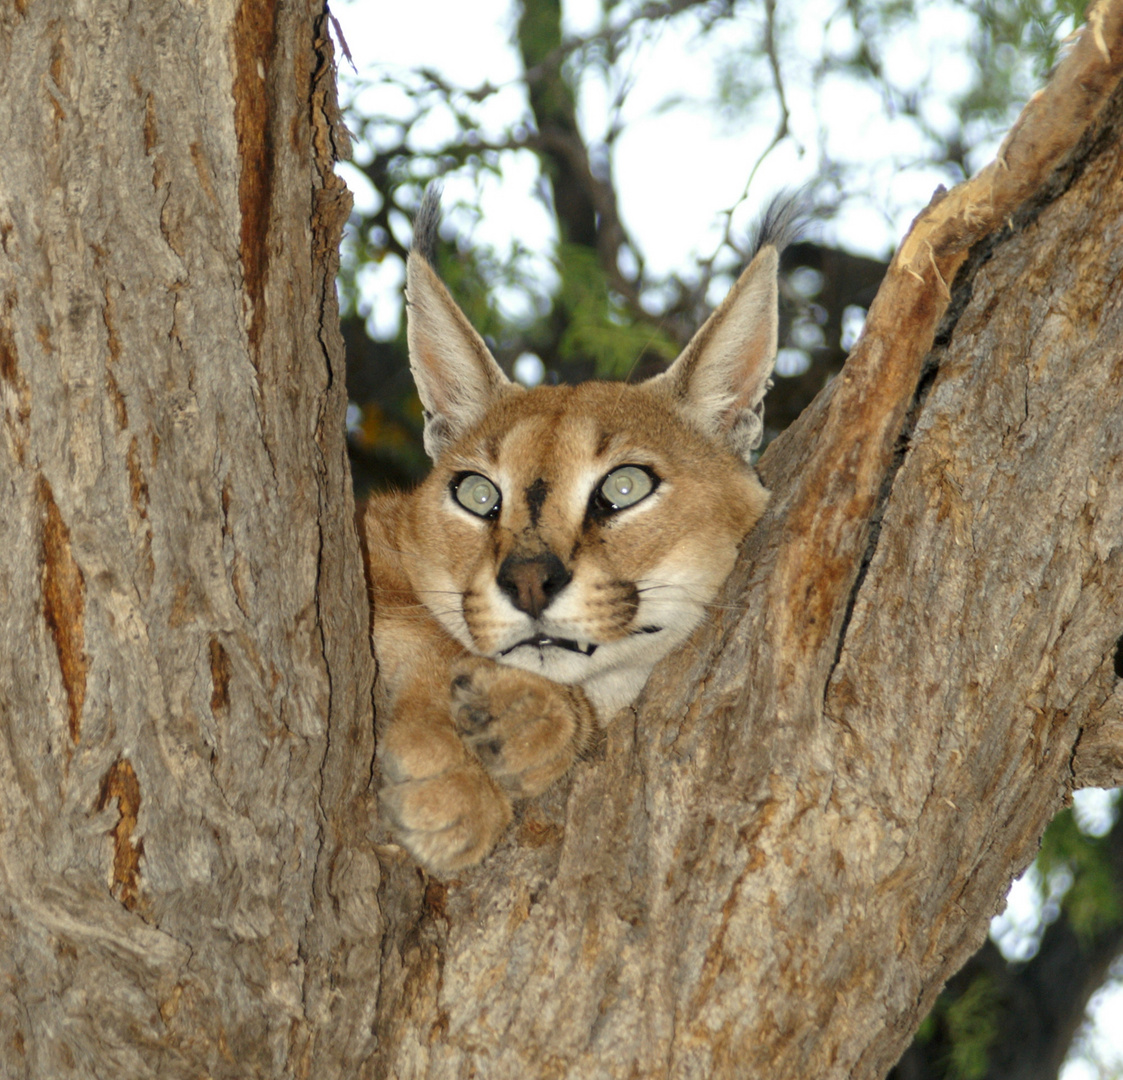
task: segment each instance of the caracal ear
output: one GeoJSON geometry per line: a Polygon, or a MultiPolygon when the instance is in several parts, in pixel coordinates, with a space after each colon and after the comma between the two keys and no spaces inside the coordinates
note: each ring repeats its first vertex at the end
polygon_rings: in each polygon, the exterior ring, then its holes
{"type": "Polygon", "coordinates": [[[776,359],[778,331],[778,248],[770,243],[760,249],[721,304],[705,322],[670,368],[648,384],[667,393],[684,418],[702,431],[730,447],[747,461],[763,438],[763,398],[770,385],[776,359]]]}
{"type": "Polygon", "coordinates": [[[478,334],[449,293],[431,265],[439,216],[440,189],[429,185],[414,225],[414,238],[407,264],[407,336],[411,369],[424,410],[424,447],[433,461],[451,443],[477,423],[504,392],[513,387],[478,334]]]}

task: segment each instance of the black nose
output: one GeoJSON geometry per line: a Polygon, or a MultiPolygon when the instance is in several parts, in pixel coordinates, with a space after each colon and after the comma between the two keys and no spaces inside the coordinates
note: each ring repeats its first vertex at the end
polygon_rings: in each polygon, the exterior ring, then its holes
{"type": "Polygon", "coordinates": [[[531,557],[508,555],[499,568],[497,583],[516,608],[536,619],[558,594],[572,579],[572,575],[553,552],[531,557]]]}

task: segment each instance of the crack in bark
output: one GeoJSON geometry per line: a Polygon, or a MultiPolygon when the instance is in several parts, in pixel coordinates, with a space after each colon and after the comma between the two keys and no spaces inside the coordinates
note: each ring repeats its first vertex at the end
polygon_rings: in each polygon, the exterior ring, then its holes
{"type": "Polygon", "coordinates": [[[55,644],[60,670],[68,705],[68,727],[71,740],[75,745],[79,742],[83,707],[85,702],[88,661],[84,648],[84,623],[85,587],[84,576],[73,557],[69,531],[56,505],[50,483],[40,473],[39,480],[39,493],[45,516],[42,533],[42,580],[43,614],[55,644]]]}
{"type": "Polygon", "coordinates": [[[273,197],[274,156],[272,122],[274,111],[270,81],[276,35],[275,0],[241,0],[232,37],[236,61],[234,85],[235,121],[240,159],[239,199],[242,221],[240,248],[245,288],[249,304],[249,338],[251,354],[255,359],[266,320],[265,281],[269,271],[269,242],[273,197]]]}
{"type": "Polygon", "coordinates": [[[330,36],[324,29],[325,16],[321,15],[314,27],[314,47],[319,63],[311,78],[311,105],[309,120],[312,131],[314,177],[322,185],[311,192],[312,214],[309,223],[314,244],[313,257],[322,273],[318,282],[316,336],[324,363],[326,384],[318,396],[318,413],[314,443],[318,457],[318,489],[316,576],[312,591],[316,603],[320,650],[327,683],[327,696],[323,751],[318,765],[316,798],[319,811],[313,891],[316,887],[329,813],[323,802],[327,764],[332,748],[332,726],[336,710],[336,692],[323,604],[323,575],[325,552],[324,522],[330,518],[333,507],[325,496],[325,487],[331,475],[322,447],[323,423],[336,382],[333,364],[333,342],[329,341],[332,319],[338,333],[338,311],[334,305],[334,279],[338,266],[339,239],[350,208],[349,194],[344,183],[334,172],[335,143],[323,133],[333,129],[328,111],[335,103],[334,52],[330,36]],[[330,201],[324,198],[329,191],[334,195],[330,201]]]}
{"type": "Polygon", "coordinates": [[[112,799],[117,799],[118,821],[112,831],[114,841],[113,878],[117,898],[128,911],[136,911],[140,900],[139,863],[144,851],[143,839],[132,839],[136,828],[141,798],[139,782],[130,760],[123,757],[116,761],[103,778],[97,806],[98,811],[104,810],[112,799]]]}
{"type": "Polygon", "coordinates": [[[944,351],[942,347],[934,350],[925,360],[918,385],[898,435],[893,457],[885,472],[875,503],[869,518],[869,531],[857,574],[848,596],[837,639],[835,653],[824,683],[823,697],[824,713],[832,685],[833,674],[840,661],[854,609],[878,545],[883,517],[888,505],[895,479],[905,461],[911,445],[912,436],[921,415],[929,392],[939,371],[939,356],[944,351]]]}
{"type": "Polygon", "coordinates": [[[232,667],[228,653],[216,636],[212,636],[209,643],[210,665],[212,680],[212,691],[210,706],[212,713],[217,717],[221,714],[226,715],[229,711],[229,685],[232,673],[232,667]]]}

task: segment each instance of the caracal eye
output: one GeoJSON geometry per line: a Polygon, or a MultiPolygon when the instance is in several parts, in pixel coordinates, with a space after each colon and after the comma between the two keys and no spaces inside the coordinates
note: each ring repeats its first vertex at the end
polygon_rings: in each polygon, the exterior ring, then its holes
{"type": "Polygon", "coordinates": [[[654,488],[654,484],[651,474],[646,470],[638,466],[626,465],[612,471],[602,482],[599,490],[601,495],[613,509],[618,510],[634,505],[651,493],[654,488]]]}
{"type": "Polygon", "coordinates": [[[454,484],[453,492],[457,501],[463,508],[480,517],[491,517],[497,512],[500,501],[500,492],[494,483],[484,476],[472,473],[459,478],[454,484]]]}

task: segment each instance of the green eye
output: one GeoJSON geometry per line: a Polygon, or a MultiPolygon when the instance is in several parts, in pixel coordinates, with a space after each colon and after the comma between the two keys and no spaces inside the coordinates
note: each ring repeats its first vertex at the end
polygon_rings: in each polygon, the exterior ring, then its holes
{"type": "Polygon", "coordinates": [[[497,487],[487,478],[479,474],[470,473],[461,476],[454,480],[452,489],[454,497],[461,506],[475,515],[486,518],[494,516],[498,510],[501,496],[497,487]]]}
{"type": "Polygon", "coordinates": [[[645,469],[638,466],[626,465],[611,472],[601,483],[599,493],[611,509],[617,510],[632,506],[654,491],[655,483],[653,476],[645,469]]]}

